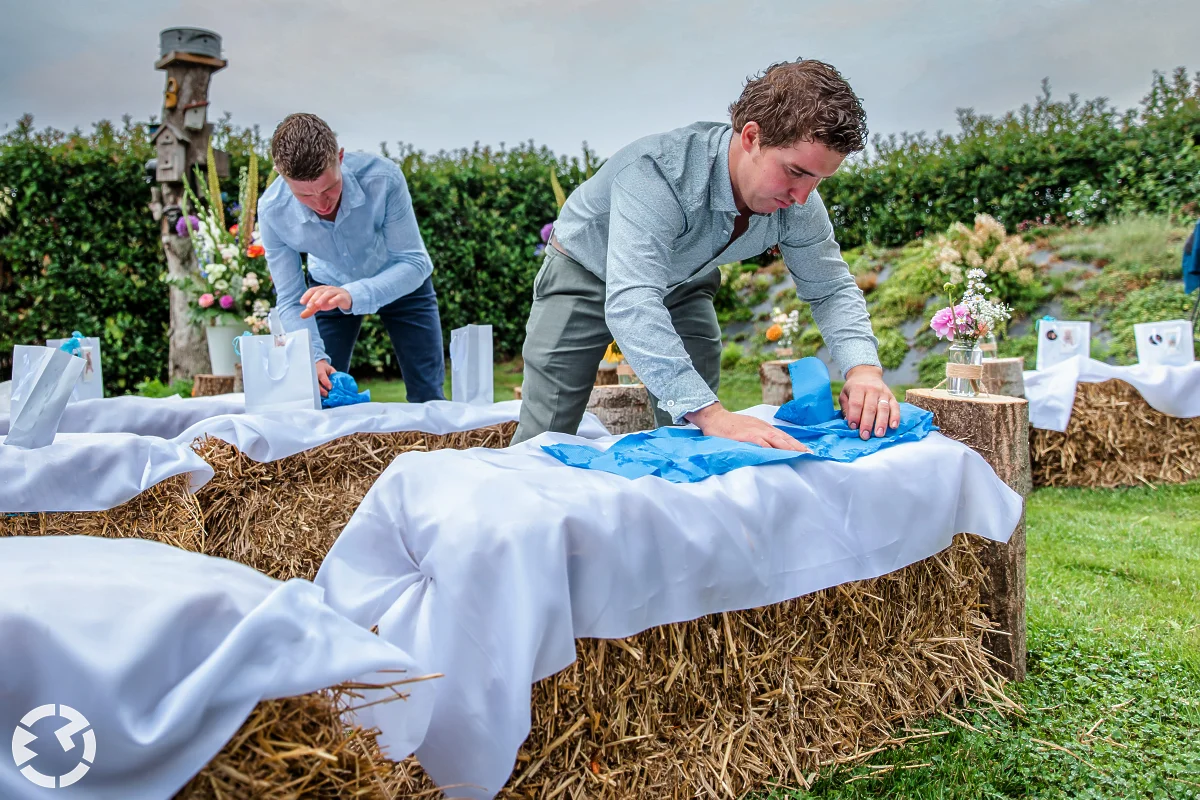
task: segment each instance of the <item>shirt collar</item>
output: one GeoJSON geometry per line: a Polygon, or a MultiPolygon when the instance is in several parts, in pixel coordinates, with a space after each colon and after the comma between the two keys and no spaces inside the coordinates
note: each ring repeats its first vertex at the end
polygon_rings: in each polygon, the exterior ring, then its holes
{"type": "Polygon", "coordinates": [[[733,192],[729,168],[729,153],[733,133],[732,126],[728,126],[720,137],[709,180],[709,203],[712,210],[733,213],[737,213],[737,207],[733,192]]]}

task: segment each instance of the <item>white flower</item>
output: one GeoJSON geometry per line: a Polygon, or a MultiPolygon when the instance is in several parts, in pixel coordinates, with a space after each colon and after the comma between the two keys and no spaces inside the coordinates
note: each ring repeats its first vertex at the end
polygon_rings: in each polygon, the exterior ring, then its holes
{"type": "Polygon", "coordinates": [[[225,263],[228,264],[232,262],[238,255],[238,250],[236,246],[228,245],[219,248],[220,254],[225,263]]]}
{"type": "Polygon", "coordinates": [[[244,291],[257,292],[261,286],[255,273],[251,272],[242,277],[242,287],[244,291]]]}
{"type": "Polygon", "coordinates": [[[254,300],[253,309],[255,315],[265,316],[270,312],[270,301],[263,299],[254,300]]]}
{"type": "Polygon", "coordinates": [[[220,291],[227,291],[229,288],[229,282],[225,280],[218,280],[213,283],[214,288],[220,291]]]}

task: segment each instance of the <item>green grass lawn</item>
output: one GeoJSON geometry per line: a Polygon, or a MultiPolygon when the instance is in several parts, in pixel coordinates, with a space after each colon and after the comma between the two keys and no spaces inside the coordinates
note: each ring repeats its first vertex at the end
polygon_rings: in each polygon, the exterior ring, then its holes
{"type": "Polygon", "coordinates": [[[1010,695],[1024,707],[1020,715],[963,712],[959,715],[974,731],[941,719],[930,719],[924,728],[940,734],[931,740],[883,753],[858,766],[841,768],[824,775],[810,791],[779,791],[772,800],[875,798],[1200,798],[1200,481],[1186,485],[1122,490],[1040,489],[1031,496],[1028,508],[1028,563],[1029,675],[1025,683],[1009,686],[1010,695]]]}

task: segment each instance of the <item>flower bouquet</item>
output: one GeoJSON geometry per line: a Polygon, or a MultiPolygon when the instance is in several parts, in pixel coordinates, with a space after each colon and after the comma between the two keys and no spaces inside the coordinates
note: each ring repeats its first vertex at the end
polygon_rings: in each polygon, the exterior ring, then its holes
{"type": "Polygon", "coordinates": [[[981,390],[983,352],[978,343],[993,335],[998,327],[1011,317],[1011,310],[1003,304],[989,300],[987,296],[992,291],[986,284],[987,273],[981,269],[970,269],[966,274],[967,286],[958,303],[954,302],[952,282],[944,285],[948,294],[949,306],[938,310],[934,315],[930,326],[939,339],[944,339],[951,343],[948,352],[946,375],[951,395],[972,397],[981,390]]]}
{"type": "Polygon", "coordinates": [[[210,144],[207,180],[202,180],[197,170],[197,182],[204,196],[200,199],[185,182],[185,195],[195,212],[183,214],[177,225],[177,235],[191,237],[200,266],[199,272],[170,282],[188,296],[190,321],[205,327],[214,374],[233,374],[232,338],[244,328],[258,334],[266,330],[272,289],[263,246],[256,228],[255,211],[258,193],[257,158],[252,153],[248,168],[243,168],[239,182],[239,204],[229,210],[241,214],[235,225],[227,226],[210,144]]]}
{"type": "Polygon", "coordinates": [[[772,311],[772,323],[766,330],[764,335],[768,342],[776,344],[776,353],[781,356],[792,356],[796,336],[801,332],[801,326],[798,309],[785,313],[776,306],[772,311]]]}

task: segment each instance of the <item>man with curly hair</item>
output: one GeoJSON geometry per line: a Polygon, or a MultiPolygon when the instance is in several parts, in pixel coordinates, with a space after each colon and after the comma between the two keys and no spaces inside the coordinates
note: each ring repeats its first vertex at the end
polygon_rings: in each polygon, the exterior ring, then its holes
{"type": "Polygon", "coordinates": [[[258,203],[259,226],[282,320],[288,331],[306,327],[311,333],[321,394],[329,392],[331,372],[348,370],[364,315],[377,314],[388,333],[405,382],[408,402],[442,401],[445,370],[441,325],[432,278],[433,266],[418,228],[406,180],[398,165],[383,157],[359,152],[345,154],[329,126],[316,115],[300,113],[287,116],[272,135],[271,152],[279,179],[272,184],[258,203]],[[307,253],[307,273],[302,269],[301,253],[307,253]]]}
{"type": "Polygon", "coordinates": [[[865,301],[840,253],[830,219],[815,187],[835,172],[848,155],[865,149],[866,124],[861,102],[835,68],[816,60],[777,63],[749,82],[730,110],[733,123],[701,123],[641,139],[620,150],[569,196],[554,227],[542,267],[536,277],[524,351],[525,370],[520,424],[514,442],[548,431],[575,433],[585,409],[598,364],[612,339],[650,392],[659,426],[692,421],[705,434],[789,450],[807,449],[765,421],[726,411],[717,398],[723,337],[712,301],[721,283],[718,266],[755,257],[778,245],[801,299],[807,301],[831,354],[846,379],[840,400],[845,420],[866,440],[898,425],[900,408],[884,381],[865,301]]]}

